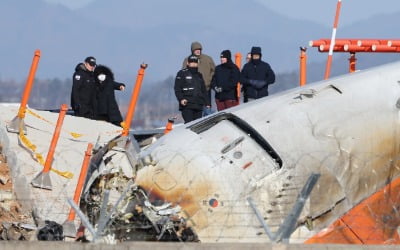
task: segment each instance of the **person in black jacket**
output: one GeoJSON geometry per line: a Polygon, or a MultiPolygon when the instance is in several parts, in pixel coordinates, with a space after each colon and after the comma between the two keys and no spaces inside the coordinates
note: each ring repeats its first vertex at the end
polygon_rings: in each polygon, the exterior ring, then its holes
{"type": "Polygon", "coordinates": [[[71,94],[71,106],[76,116],[86,117],[87,118],[94,119],[94,111],[93,102],[95,91],[95,77],[93,72],[96,66],[96,60],[93,56],[88,56],[83,63],[79,63],[75,68],[75,71],[73,75],[73,82],[71,94]]]}
{"type": "Polygon", "coordinates": [[[125,88],[125,84],[114,81],[114,75],[110,68],[103,65],[99,65],[95,68],[94,73],[96,81],[96,86],[94,104],[94,118],[97,120],[102,120],[115,124],[113,125],[121,126],[121,122],[123,121],[122,116],[117,103],[115,96],[114,90],[119,90],[123,91],[125,88]]]}
{"type": "Polygon", "coordinates": [[[240,83],[241,81],[244,100],[246,102],[263,97],[268,96],[268,85],[275,83],[275,76],[274,72],[268,63],[261,60],[262,55],[260,47],[252,47],[251,52],[251,58],[250,62],[246,63],[243,68],[241,72],[240,83]]]}
{"type": "Polygon", "coordinates": [[[179,71],[175,79],[174,89],[176,97],[179,103],[179,109],[181,112],[185,123],[189,122],[202,117],[203,107],[211,107],[210,102],[208,97],[207,99],[207,92],[202,75],[198,70],[198,58],[194,55],[190,55],[188,58],[187,67],[179,71]]]}
{"type": "Polygon", "coordinates": [[[219,111],[238,105],[237,84],[240,79],[240,71],[238,67],[234,64],[231,58],[231,54],[230,50],[223,50],[220,56],[221,60],[221,64],[217,66],[211,82],[211,86],[215,93],[215,100],[218,112],[219,111]]]}

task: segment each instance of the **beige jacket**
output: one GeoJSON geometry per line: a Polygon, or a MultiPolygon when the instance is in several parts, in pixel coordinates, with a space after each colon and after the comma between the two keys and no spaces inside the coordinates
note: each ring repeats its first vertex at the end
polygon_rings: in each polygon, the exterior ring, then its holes
{"type": "MultiPolygon", "coordinates": [[[[199,57],[199,61],[198,68],[199,72],[202,74],[203,78],[207,91],[211,89],[210,88],[211,81],[215,71],[215,64],[212,58],[209,56],[205,54],[201,54],[199,57]]],[[[197,42],[193,42],[191,45],[191,50],[193,55],[193,51],[197,49],[202,49],[201,43],[197,42]]],[[[187,67],[187,63],[188,57],[186,57],[183,62],[182,67],[182,69],[187,67]]]]}

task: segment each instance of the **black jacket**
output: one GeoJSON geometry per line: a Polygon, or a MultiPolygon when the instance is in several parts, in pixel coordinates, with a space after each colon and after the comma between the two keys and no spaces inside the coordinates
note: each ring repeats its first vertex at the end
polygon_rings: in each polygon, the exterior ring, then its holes
{"type": "Polygon", "coordinates": [[[114,90],[120,90],[121,85],[125,87],[125,84],[114,81],[114,75],[110,68],[106,66],[102,65],[98,65],[94,71],[96,83],[96,93],[94,102],[95,112],[95,119],[100,120],[105,120],[114,124],[119,125],[123,120],[115,96],[114,90]],[[103,73],[106,77],[104,81],[99,81],[98,76],[103,73]]]}
{"type": "Polygon", "coordinates": [[[174,88],[176,97],[179,103],[179,110],[188,109],[198,110],[202,110],[204,106],[210,106],[210,102],[207,97],[207,93],[202,75],[199,71],[192,72],[187,68],[186,68],[179,71],[175,79],[175,83],[174,88]],[[185,98],[188,102],[186,106],[181,106],[181,100],[185,98]]]}
{"type": "Polygon", "coordinates": [[[73,75],[73,83],[71,95],[71,106],[74,111],[76,116],[80,116],[88,118],[94,118],[94,111],[93,102],[95,90],[95,78],[93,73],[87,70],[83,63],[81,63],[76,66],[75,71],[73,75]]]}
{"type": "Polygon", "coordinates": [[[247,98],[251,98],[256,99],[263,97],[268,96],[268,85],[275,83],[275,75],[269,64],[261,60],[256,61],[252,60],[245,64],[241,72],[240,83],[241,81],[245,103],[247,98]]]}
{"type": "Polygon", "coordinates": [[[222,101],[227,100],[237,100],[237,84],[240,79],[240,72],[238,67],[229,59],[227,63],[221,64],[216,67],[214,75],[211,82],[211,86],[215,93],[215,98],[222,101]]]}

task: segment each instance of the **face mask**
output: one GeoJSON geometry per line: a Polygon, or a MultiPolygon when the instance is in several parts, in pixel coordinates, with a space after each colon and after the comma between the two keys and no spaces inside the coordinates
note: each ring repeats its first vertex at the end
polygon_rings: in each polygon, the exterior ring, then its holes
{"type": "Polygon", "coordinates": [[[99,74],[98,77],[97,77],[100,82],[102,82],[106,79],[106,75],[104,74],[99,74]]]}

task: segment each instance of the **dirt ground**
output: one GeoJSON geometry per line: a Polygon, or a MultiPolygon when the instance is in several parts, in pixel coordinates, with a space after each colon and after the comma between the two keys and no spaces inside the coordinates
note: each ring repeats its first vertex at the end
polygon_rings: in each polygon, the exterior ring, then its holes
{"type": "Polygon", "coordinates": [[[13,184],[11,178],[10,171],[5,158],[1,152],[1,145],[0,147],[0,240],[28,240],[32,235],[33,230],[26,228],[30,228],[32,224],[32,217],[30,212],[24,213],[22,212],[22,208],[20,204],[16,199],[13,190],[13,184]]]}

